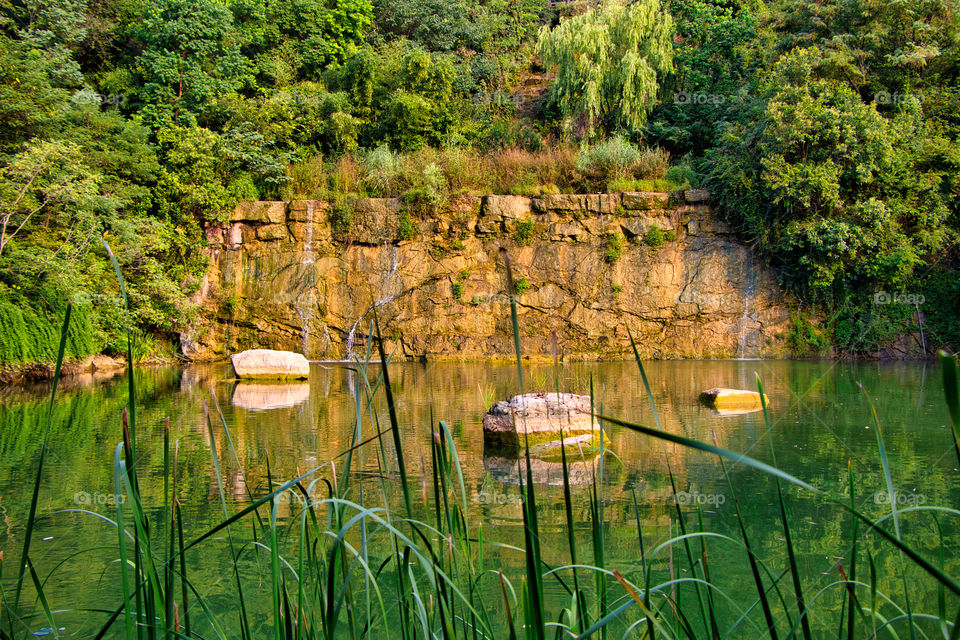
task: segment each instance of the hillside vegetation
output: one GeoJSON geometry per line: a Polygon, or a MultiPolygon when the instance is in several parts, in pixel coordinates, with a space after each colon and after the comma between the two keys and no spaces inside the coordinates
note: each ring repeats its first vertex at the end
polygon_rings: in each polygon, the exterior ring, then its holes
{"type": "Polygon", "coordinates": [[[800,302],[791,341],[799,355],[835,346],[850,354],[876,352],[921,319],[929,346],[960,347],[960,286],[957,247],[960,194],[960,19],[955,2],[872,0],[566,2],[483,0],[6,0],[0,3],[0,325],[0,363],[48,359],[64,305],[72,299],[84,321],[69,345],[70,354],[119,351],[124,328],[136,327],[142,336],[137,357],[172,354],[175,336],[196,314],[191,298],[203,279],[205,225],[221,222],[239,200],[324,197],[344,205],[361,196],[401,196],[418,215],[428,215],[456,193],[545,193],[709,187],[734,227],[772,263],[800,302]],[[130,309],[122,307],[101,237],[110,244],[129,283],[130,309]]]}

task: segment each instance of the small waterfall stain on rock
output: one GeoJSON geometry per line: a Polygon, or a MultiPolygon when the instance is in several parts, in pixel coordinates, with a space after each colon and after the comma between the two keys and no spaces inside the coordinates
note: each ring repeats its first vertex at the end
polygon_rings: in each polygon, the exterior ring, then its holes
{"type": "Polygon", "coordinates": [[[399,256],[397,246],[385,243],[383,248],[390,247],[391,262],[390,266],[381,282],[378,292],[382,297],[378,298],[357,317],[348,332],[345,343],[345,360],[352,360],[354,356],[353,350],[356,334],[356,329],[363,318],[376,308],[389,303],[396,299],[400,293],[395,288],[399,263],[399,256]]]}
{"type": "Polygon", "coordinates": [[[308,200],[306,203],[306,223],[304,245],[304,253],[300,264],[313,264],[315,260],[312,247],[314,226],[314,201],[308,200]]]}
{"type": "Polygon", "coordinates": [[[300,264],[309,268],[306,278],[307,284],[307,291],[296,298],[295,309],[300,319],[302,340],[301,353],[309,359],[310,339],[310,326],[314,316],[316,279],[315,259],[312,248],[314,223],[314,201],[308,200],[306,204],[306,226],[303,252],[300,264]],[[302,304],[305,297],[307,304],[302,304]]]}
{"type": "Polygon", "coordinates": [[[750,310],[751,298],[754,294],[754,290],[756,286],[756,274],[751,260],[748,258],[745,262],[745,273],[746,284],[744,290],[744,306],[738,333],[738,346],[736,356],[740,360],[755,357],[759,347],[755,318],[751,316],[750,310]]]}

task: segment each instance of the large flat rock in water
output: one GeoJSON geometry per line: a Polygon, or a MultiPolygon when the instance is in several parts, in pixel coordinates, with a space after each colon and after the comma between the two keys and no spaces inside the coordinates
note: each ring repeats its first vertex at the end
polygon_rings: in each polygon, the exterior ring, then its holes
{"type": "MultiPolygon", "coordinates": [[[[713,388],[701,393],[699,398],[702,403],[718,410],[727,411],[746,411],[762,409],[762,403],[760,393],[752,391],[726,388],[713,388]]],[[[769,403],[769,398],[765,398],[769,403]]]]}
{"type": "Polygon", "coordinates": [[[230,356],[232,366],[237,377],[242,378],[287,379],[309,378],[309,361],[301,354],[292,352],[263,349],[246,350],[230,356]]]}
{"type": "Polygon", "coordinates": [[[592,417],[589,396],[558,393],[535,393],[514,396],[509,402],[504,401],[496,402],[483,417],[483,427],[485,444],[508,447],[516,447],[523,442],[523,435],[536,442],[555,439],[562,430],[565,437],[579,434],[599,432],[599,425],[592,417]]]}

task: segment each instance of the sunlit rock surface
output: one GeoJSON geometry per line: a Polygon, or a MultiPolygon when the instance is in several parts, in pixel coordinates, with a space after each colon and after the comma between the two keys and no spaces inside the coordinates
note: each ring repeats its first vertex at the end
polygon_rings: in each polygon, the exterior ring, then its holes
{"type": "Polygon", "coordinates": [[[776,282],[776,274],[762,264],[716,213],[705,191],[667,193],[562,194],[539,196],[453,196],[443,211],[421,219],[408,211],[416,230],[399,232],[405,204],[395,199],[357,199],[347,223],[329,202],[317,200],[243,203],[225,227],[209,229],[211,267],[195,299],[203,307],[202,319],[180,336],[184,354],[195,360],[210,359],[253,347],[295,351],[313,359],[343,359],[364,351],[374,310],[378,316],[388,352],[398,359],[506,359],[514,355],[510,307],[500,247],[508,248],[516,278],[526,285],[517,298],[523,355],[533,358],[551,359],[554,348],[561,359],[633,357],[626,328],[630,328],[643,358],[779,357],[787,354],[783,340],[790,318],[788,304],[776,282]],[[621,238],[622,248],[611,253],[611,238],[621,238]],[[657,227],[663,244],[646,238],[657,227]],[[533,231],[519,242],[518,230],[533,231]]]}
{"type": "Polygon", "coordinates": [[[485,445],[515,449],[525,442],[525,435],[529,441],[541,442],[559,437],[561,432],[566,436],[599,432],[599,426],[592,416],[589,396],[558,393],[534,393],[514,396],[509,402],[501,401],[494,404],[482,419],[485,445]]]}
{"type": "Polygon", "coordinates": [[[302,354],[284,351],[265,349],[253,349],[229,356],[234,372],[238,378],[263,378],[267,379],[302,378],[309,378],[309,362],[302,354]]]}
{"type": "Polygon", "coordinates": [[[762,409],[762,402],[760,393],[746,390],[723,388],[713,388],[701,393],[699,398],[702,403],[721,412],[725,412],[727,415],[758,410],[762,409]]]}

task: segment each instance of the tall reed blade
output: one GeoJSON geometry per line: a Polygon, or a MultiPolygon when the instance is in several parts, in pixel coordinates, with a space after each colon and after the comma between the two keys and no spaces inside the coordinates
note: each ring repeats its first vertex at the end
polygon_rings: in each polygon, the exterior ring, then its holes
{"type": "Polygon", "coordinates": [[[24,536],[24,541],[20,556],[19,571],[14,596],[13,613],[17,612],[19,605],[35,522],[41,481],[49,438],[52,428],[56,394],[62,370],[62,366],[65,354],[72,308],[72,303],[68,302],[62,326],[57,358],[52,385],[44,438],[39,457],[24,536]]]}
{"type": "MultiPolygon", "coordinates": [[[[784,538],[788,556],[788,563],[791,573],[797,606],[802,630],[805,640],[811,640],[811,629],[809,615],[805,601],[788,518],[784,502],[782,485],[779,478],[775,478],[781,521],[784,532],[784,538]]],[[[763,385],[759,375],[756,375],[756,379],[771,453],[771,462],[776,466],[776,455],[772,435],[772,430],[766,398],[763,385]]]]}
{"type": "Polygon", "coordinates": [[[960,464],[960,375],[958,375],[958,356],[941,351],[940,355],[945,396],[951,421],[953,435],[958,462],[960,464]]]}
{"type": "Polygon", "coordinates": [[[412,503],[400,433],[399,423],[397,418],[394,398],[389,376],[389,368],[384,346],[376,308],[373,311],[377,342],[377,346],[381,364],[384,383],[384,389],[388,407],[388,411],[400,478],[403,495],[408,518],[413,518],[412,503]]]}
{"type": "MultiPolygon", "coordinates": [[[[131,445],[135,452],[136,440],[136,390],[133,366],[133,336],[131,328],[127,326],[127,371],[128,393],[128,410],[130,423],[131,445]]],[[[105,249],[113,265],[118,282],[125,312],[129,315],[129,304],[124,281],[119,264],[111,248],[105,239],[101,238],[101,242],[105,249]]],[[[135,476],[135,458],[130,458],[128,464],[132,478],[135,476]]]]}
{"type": "MultiPolygon", "coordinates": [[[[529,604],[530,610],[525,613],[525,617],[529,616],[530,624],[528,631],[538,640],[544,640],[546,631],[543,613],[543,599],[540,546],[535,493],[533,481],[529,442],[526,430],[524,430],[524,455],[526,467],[526,481],[521,483],[523,503],[525,554],[529,604]]],[[[523,396],[522,356],[520,342],[520,333],[516,302],[515,288],[510,258],[506,249],[501,247],[500,252],[504,262],[510,306],[519,389],[523,396]]]]}
{"type": "MultiPolygon", "coordinates": [[[[863,385],[859,385],[862,392],[866,398],[873,418],[877,440],[886,487],[890,503],[896,538],[902,540],[900,520],[898,511],[896,493],[889,462],[882,434],[881,424],[871,397],[863,385]]],[[[899,557],[906,609],[909,622],[910,638],[915,640],[915,627],[913,619],[910,592],[907,581],[906,568],[902,552],[899,557]]]]}

